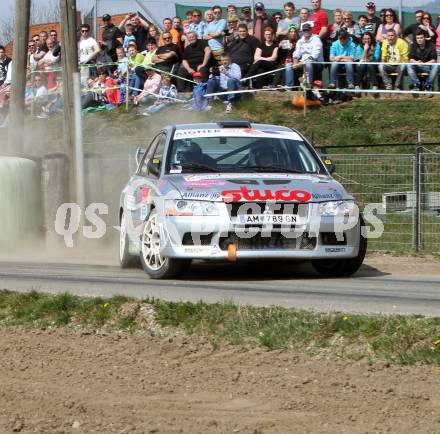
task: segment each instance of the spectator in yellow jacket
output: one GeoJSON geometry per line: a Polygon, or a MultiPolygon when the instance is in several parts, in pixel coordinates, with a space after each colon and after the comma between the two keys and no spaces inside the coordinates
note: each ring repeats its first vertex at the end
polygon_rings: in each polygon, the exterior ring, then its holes
{"type": "Polygon", "coordinates": [[[383,63],[378,67],[383,80],[386,90],[392,90],[393,88],[392,82],[390,74],[393,73],[397,73],[398,75],[395,82],[395,88],[400,88],[405,69],[405,65],[399,65],[399,63],[408,63],[408,46],[406,41],[397,37],[397,32],[393,29],[387,30],[386,40],[383,42],[381,52],[381,60],[383,63]]]}

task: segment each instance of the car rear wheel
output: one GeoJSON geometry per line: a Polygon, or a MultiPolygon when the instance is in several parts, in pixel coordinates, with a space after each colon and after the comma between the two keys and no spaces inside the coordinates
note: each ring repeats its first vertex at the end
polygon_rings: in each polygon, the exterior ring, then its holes
{"type": "Polygon", "coordinates": [[[126,213],[122,212],[120,223],[119,251],[119,255],[120,265],[123,268],[129,268],[134,267],[140,263],[138,257],[134,256],[129,253],[129,237],[128,237],[126,221],[125,214],[126,213]]]}
{"type": "Polygon", "coordinates": [[[141,253],[140,257],[143,268],[152,279],[170,279],[180,277],[187,269],[192,261],[165,257],[160,254],[160,234],[156,209],[153,209],[146,220],[141,237],[141,253]]]}
{"type": "MultiPolygon", "coordinates": [[[[316,271],[325,276],[332,277],[345,277],[350,276],[356,272],[361,266],[364,260],[367,249],[367,239],[360,233],[360,241],[358,253],[356,257],[352,258],[332,260],[315,260],[311,262],[316,271]]],[[[361,221],[360,229],[362,226],[362,219],[361,221]]]]}

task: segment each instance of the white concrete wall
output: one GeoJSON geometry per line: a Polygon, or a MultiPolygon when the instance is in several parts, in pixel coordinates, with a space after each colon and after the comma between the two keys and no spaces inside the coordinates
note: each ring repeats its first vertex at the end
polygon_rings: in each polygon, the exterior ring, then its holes
{"type": "Polygon", "coordinates": [[[35,162],[27,159],[11,157],[0,157],[0,245],[9,242],[36,236],[40,232],[42,223],[41,212],[41,185],[39,168],[35,162]]]}

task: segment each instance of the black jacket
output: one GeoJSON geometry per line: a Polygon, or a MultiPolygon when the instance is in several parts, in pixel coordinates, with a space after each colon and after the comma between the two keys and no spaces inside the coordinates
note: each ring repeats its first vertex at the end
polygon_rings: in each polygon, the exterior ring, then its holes
{"type": "Polygon", "coordinates": [[[247,37],[242,39],[240,38],[234,39],[227,48],[227,52],[231,58],[231,62],[238,64],[240,66],[251,64],[253,61],[256,48],[260,46],[260,41],[253,36],[248,35],[247,37]]]}

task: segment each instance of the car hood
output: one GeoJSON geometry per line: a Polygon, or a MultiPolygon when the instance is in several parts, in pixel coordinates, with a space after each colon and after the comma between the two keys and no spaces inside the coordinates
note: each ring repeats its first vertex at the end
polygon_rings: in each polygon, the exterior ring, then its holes
{"type": "Polygon", "coordinates": [[[319,202],[332,200],[353,199],[345,190],[342,185],[331,177],[326,175],[310,174],[250,173],[210,173],[208,174],[172,174],[164,176],[168,189],[176,190],[183,199],[219,201],[264,201],[269,200],[299,202],[319,202]]]}

